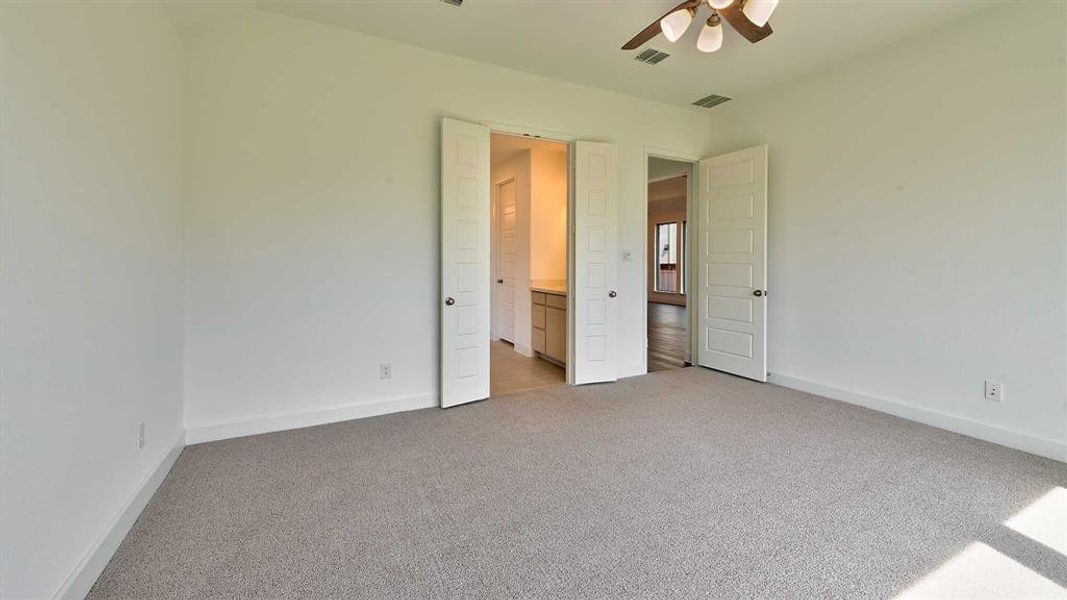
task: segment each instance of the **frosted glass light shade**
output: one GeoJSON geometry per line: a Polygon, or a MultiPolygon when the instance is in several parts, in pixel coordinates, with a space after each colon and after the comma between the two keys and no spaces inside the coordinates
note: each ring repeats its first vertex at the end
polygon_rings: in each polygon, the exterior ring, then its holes
{"type": "Polygon", "coordinates": [[[733,4],[734,0],[707,0],[710,6],[715,9],[723,9],[728,7],[733,4]]]}
{"type": "Polygon", "coordinates": [[[691,23],[696,12],[691,7],[687,9],[676,11],[666,16],[660,21],[661,29],[666,37],[670,42],[674,42],[681,38],[691,23]]]}
{"type": "Polygon", "coordinates": [[[710,22],[705,24],[701,31],[697,44],[698,50],[708,53],[717,51],[721,48],[723,41],[723,30],[721,22],[716,22],[713,26],[710,22]]]}
{"type": "Polygon", "coordinates": [[[760,27],[764,26],[768,21],[778,4],[780,0],[747,0],[744,5],[742,11],[747,18],[756,25],[760,27]]]}

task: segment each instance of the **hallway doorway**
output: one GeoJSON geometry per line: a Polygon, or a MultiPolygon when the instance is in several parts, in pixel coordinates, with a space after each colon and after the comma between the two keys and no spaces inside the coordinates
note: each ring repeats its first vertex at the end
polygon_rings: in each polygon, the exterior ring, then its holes
{"type": "Polygon", "coordinates": [[[649,372],[688,366],[689,323],[687,279],[688,275],[688,234],[689,186],[692,170],[692,163],[655,157],[648,157],[648,245],[647,368],[649,372]]]}

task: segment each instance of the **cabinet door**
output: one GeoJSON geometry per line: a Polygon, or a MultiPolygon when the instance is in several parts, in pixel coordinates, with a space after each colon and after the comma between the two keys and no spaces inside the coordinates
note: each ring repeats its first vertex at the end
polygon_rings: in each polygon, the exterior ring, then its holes
{"type": "Polygon", "coordinates": [[[545,329],[546,325],[546,307],[542,304],[533,304],[532,308],[531,320],[533,329],[545,329]]]}
{"type": "Polygon", "coordinates": [[[561,362],[566,362],[566,311],[558,308],[548,307],[546,310],[546,350],[545,354],[549,357],[561,362]]]}
{"type": "Polygon", "coordinates": [[[546,331],[543,329],[532,329],[532,347],[535,352],[542,354],[546,354],[546,331]]]}

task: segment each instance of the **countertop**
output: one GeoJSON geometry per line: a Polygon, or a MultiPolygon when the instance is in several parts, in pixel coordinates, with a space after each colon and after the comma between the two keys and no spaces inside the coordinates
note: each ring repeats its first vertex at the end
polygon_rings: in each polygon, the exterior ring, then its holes
{"type": "Polygon", "coordinates": [[[565,286],[549,285],[545,284],[535,286],[531,286],[530,290],[534,292],[540,292],[549,294],[567,296],[567,290],[565,286]]]}

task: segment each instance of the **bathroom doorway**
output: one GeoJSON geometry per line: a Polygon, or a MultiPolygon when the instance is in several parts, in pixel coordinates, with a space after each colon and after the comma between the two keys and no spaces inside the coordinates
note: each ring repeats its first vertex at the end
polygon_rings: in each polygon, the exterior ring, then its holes
{"type": "Polygon", "coordinates": [[[568,252],[569,144],[534,137],[493,132],[490,136],[491,247],[490,397],[564,384],[566,380],[567,341],[568,252]]]}

